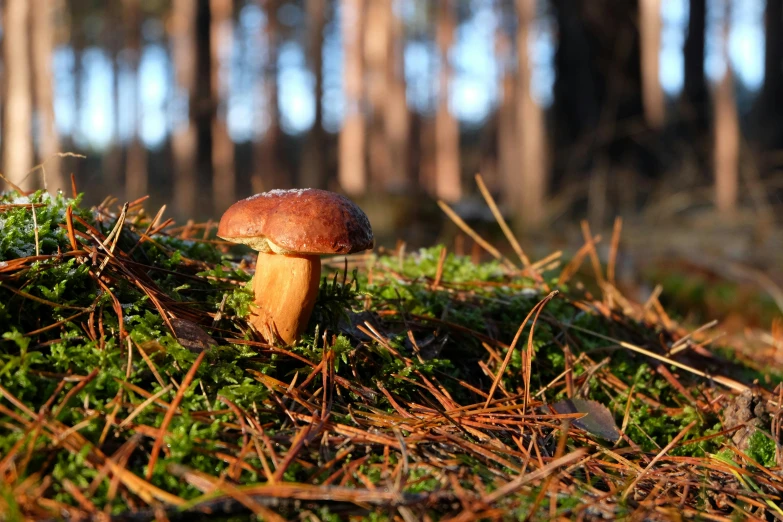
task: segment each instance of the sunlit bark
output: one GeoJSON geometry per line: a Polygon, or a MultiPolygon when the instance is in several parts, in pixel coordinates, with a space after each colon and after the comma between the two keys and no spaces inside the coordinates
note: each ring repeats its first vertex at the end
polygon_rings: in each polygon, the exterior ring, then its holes
{"type": "Polygon", "coordinates": [[[510,189],[516,191],[516,195],[511,198],[524,227],[532,227],[540,225],[545,217],[544,213],[546,193],[547,170],[546,165],[544,120],[542,110],[532,97],[531,83],[532,69],[528,46],[535,16],[536,0],[517,0],[516,4],[519,20],[517,38],[517,53],[518,65],[516,105],[517,109],[517,137],[519,144],[518,182],[510,189]]]}
{"type": "Polygon", "coordinates": [[[639,17],[642,87],[642,96],[646,122],[652,128],[657,129],[663,126],[665,118],[665,100],[659,77],[659,61],[661,38],[661,0],[639,0],[639,17]]]}
{"type": "Polygon", "coordinates": [[[384,116],[389,154],[391,158],[391,170],[388,177],[387,188],[398,191],[408,188],[408,152],[410,127],[406,91],[406,82],[404,66],[404,56],[405,28],[404,21],[398,13],[393,13],[391,0],[388,7],[388,22],[390,26],[390,37],[388,42],[387,79],[389,87],[388,98],[385,108],[384,116]]]}
{"type": "Polygon", "coordinates": [[[58,155],[61,151],[59,135],[55,124],[52,69],[53,37],[53,4],[48,0],[32,0],[32,40],[33,62],[35,83],[36,113],[38,119],[40,162],[44,162],[45,186],[50,193],[55,193],[59,190],[63,190],[66,186],[64,174],[61,170],[61,161],[58,155]]]}
{"type": "Polygon", "coordinates": [[[324,29],[327,3],[322,0],[306,0],[308,35],[307,50],[309,66],[314,77],[315,115],[313,125],[307,136],[299,183],[303,187],[326,188],[324,156],[323,103],[323,59],[324,29]]]}
{"type": "Polygon", "coordinates": [[[31,78],[29,64],[28,27],[30,5],[27,0],[5,0],[3,16],[3,45],[5,92],[6,93],[3,135],[3,174],[26,191],[34,186],[34,178],[27,175],[33,166],[31,78]]]}
{"type": "Polygon", "coordinates": [[[369,116],[367,124],[368,146],[368,163],[371,182],[374,190],[385,190],[392,167],[385,126],[386,107],[389,101],[388,69],[391,9],[391,0],[375,0],[366,4],[366,17],[363,29],[365,72],[364,80],[369,116]]]}
{"type": "Polygon", "coordinates": [[[725,72],[714,93],[714,135],[713,152],[715,183],[715,204],[719,211],[728,215],[736,209],[738,194],[738,176],[740,145],[740,133],[738,117],[734,94],[733,74],[728,57],[727,42],[730,10],[727,2],[725,13],[723,55],[725,66],[725,72]]]}
{"type": "Polygon", "coordinates": [[[141,53],[141,43],[142,15],[139,0],[123,0],[124,14],[128,34],[126,44],[128,64],[134,81],[133,95],[127,100],[132,116],[132,137],[127,151],[126,162],[125,199],[132,200],[147,194],[148,186],[147,151],[140,137],[141,121],[142,115],[140,93],[142,88],[139,68],[141,53]]]}
{"type": "Polygon", "coordinates": [[[731,213],[736,207],[738,194],[739,136],[739,125],[736,106],[734,98],[733,77],[729,69],[716,87],[714,106],[715,115],[714,142],[713,148],[715,175],[715,199],[718,210],[724,213],[731,213]]]}
{"type": "Polygon", "coordinates": [[[365,166],[365,147],[363,101],[363,67],[361,37],[360,29],[363,23],[363,0],[341,0],[341,25],[343,33],[344,68],[344,90],[345,102],[343,126],[339,138],[339,164],[338,177],[341,188],[348,194],[359,195],[366,191],[367,185],[365,166]]]}
{"type": "Polygon", "coordinates": [[[459,124],[449,107],[449,97],[452,74],[452,67],[449,57],[449,53],[454,39],[455,23],[455,14],[453,10],[453,5],[449,2],[439,2],[437,11],[436,36],[440,59],[438,103],[436,112],[435,129],[436,142],[435,147],[435,191],[438,198],[451,202],[458,201],[462,195],[459,149],[459,124]]]}
{"type": "Polygon", "coordinates": [[[254,143],[253,152],[253,162],[251,174],[251,184],[253,192],[257,193],[276,188],[286,188],[290,187],[290,181],[285,174],[278,155],[278,148],[281,133],[279,120],[277,63],[279,30],[277,16],[278,0],[258,0],[261,7],[265,9],[267,16],[265,30],[258,35],[260,46],[266,50],[265,70],[258,79],[257,95],[261,99],[264,112],[264,118],[258,118],[259,125],[263,128],[263,136],[254,143]]]}
{"type": "Polygon", "coordinates": [[[173,129],[172,148],[174,167],[174,188],[173,192],[175,208],[178,213],[185,216],[191,216],[195,213],[197,180],[195,167],[196,147],[196,130],[191,119],[188,108],[193,102],[196,77],[194,48],[196,44],[196,3],[192,0],[173,0],[172,6],[169,37],[171,44],[176,84],[178,95],[187,100],[177,126],[173,129]]]}
{"type": "Polygon", "coordinates": [[[108,25],[103,32],[102,39],[106,48],[111,65],[111,80],[110,97],[114,116],[111,123],[111,139],[101,159],[102,179],[102,190],[107,193],[112,193],[121,185],[123,162],[120,133],[120,120],[119,115],[121,110],[120,91],[120,55],[124,39],[122,31],[117,28],[122,26],[123,17],[122,6],[119,2],[110,2],[105,6],[108,25]]]}
{"type": "MultiPolygon", "coordinates": [[[[501,76],[501,99],[497,114],[497,163],[498,177],[502,186],[507,188],[515,186],[518,169],[518,142],[516,128],[515,106],[514,102],[516,91],[516,87],[513,74],[509,71],[507,66],[503,65],[501,76]]],[[[512,53],[510,37],[500,30],[496,38],[496,52],[502,64],[506,64],[512,53]]],[[[508,197],[508,191],[503,194],[508,197]]]]}
{"type": "Polygon", "coordinates": [[[210,0],[211,97],[212,101],[212,184],[214,200],[214,210],[218,215],[236,201],[236,183],[234,143],[229,136],[225,110],[228,87],[225,77],[230,63],[233,46],[232,37],[232,0],[210,0]]]}

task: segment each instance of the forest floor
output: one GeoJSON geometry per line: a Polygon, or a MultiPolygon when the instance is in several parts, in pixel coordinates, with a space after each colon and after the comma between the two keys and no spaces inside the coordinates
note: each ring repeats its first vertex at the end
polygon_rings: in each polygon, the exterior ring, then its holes
{"type": "Polygon", "coordinates": [[[600,264],[592,233],[584,227],[585,244],[569,261],[556,254],[531,262],[520,249],[513,261],[488,244],[483,247],[498,258],[478,264],[441,246],[409,252],[404,248],[324,261],[325,273],[313,318],[301,342],[290,350],[258,341],[247,321],[253,296],[246,290],[255,258],[216,240],[208,225],[175,226],[159,214],[145,213],[142,200],[120,207],[111,199],[87,209],[76,199],[39,193],[28,196],[8,192],[0,198],[0,510],[8,519],[109,518],[120,520],[257,517],[267,520],[379,520],[572,519],[783,518],[783,456],[779,450],[783,373],[770,362],[783,347],[781,323],[753,341],[767,347],[759,360],[722,343],[716,324],[692,322],[703,316],[668,313],[655,292],[642,304],[623,295],[616,284],[620,226],[610,239],[608,265],[600,264]],[[583,263],[592,275],[579,275],[583,263]]]}

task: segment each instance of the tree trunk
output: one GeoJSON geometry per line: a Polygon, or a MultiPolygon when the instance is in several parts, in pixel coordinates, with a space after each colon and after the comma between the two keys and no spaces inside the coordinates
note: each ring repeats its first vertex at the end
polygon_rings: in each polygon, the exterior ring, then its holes
{"type": "Polygon", "coordinates": [[[518,67],[516,104],[517,110],[517,135],[520,157],[518,165],[519,173],[519,182],[515,184],[517,192],[513,199],[523,226],[528,227],[539,226],[543,223],[546,193],[545,136],[542,110],[532,98],[531,85],[531,66],[528,45],[531,29],[535,16],[535,0],[517,0],[516,5],[519,19],[517,39],[517,51],[518,67]]]}
{"type": "Polygon", "coordinates": [[[5,0],[5,7],[3,19],[4,39],[3,37],[5,91],[6,95],[3,136],[3,172],[6,177],[24,190],[31,190],[35,184],[32,176],[27,176],[33,165],[31,78],[29,64],[28,27],[30,7],[28,0],[5,0]]]}
{"type": "Polygon", "coordinates": [[[266,68],[264,73],[260,76],[258,92],[263,101],[266,117],[266,126],[262,138],[258,139],[254,145],[254,155],[251,179],[252,190],[257,193],[276,188],[290,188],[290,181],[286,177],[278,158],[278,147],[281,133],[279,121],[278,91],[277,87],[278,73],[277,63],[279,28],[277,17],[278,0],[259,0],[260,4],[265,7],[267,16],[266,28],[259,36],[261,46],[267,50],[265,64],[266,68]]]}
{"type": "Polygon", "coordinates": [[[687,35],[684,47],[684,82],[683,99],[685,103],[685,117],[689,119],[693,135],[698,135],[707,130],[708,124],[708,115],[709,99],[706,81],[704,73],[706,25],[706,0],[690,0],[690,10],[687,35]]]}
{"type": "Polygon", "coordinates": [[[728,69],[716,89],[715,98],[715,134],[714,145],[715,189],[716,205],[719,211],[728,215],[736,209],[738,193],[739,137],[739,126],[736,106],[734,98],[733,79],[731,71],[728,69]]]}
{"type": "Polygon", "coordinates": [[[734,97],[733,76],[728,55],[728,34],[730,7],[727,1],[725,11],[723,56],[725,64],[725,73],[717,87],[714,96],[714,136],[713,151],[715,175],[715,203],[719,212],[725,215],[731,214],[736,208],[738,196],[738,177],[740,142],[740,133],[737,109],[734,97]]]}
{"type": "Polygon", "coordinates": [[[783,144],[783,132],[780,122],[783,117],[783,110],[780,106],[780,100],[783,95],[783,0],[767,0],[765,15],[765,61],[764,82],[761,94],[756,102],[756,117],[759,129],[758,133],[764,148],[779,149],[783,144]]]}
{"type": "Polygon", "coordinates": [[[440,59],[438,103],[436,112],[435,129],[436,140],[435,151],[435,190],[437,198],[450,202],[458,201],[462,195],[459,148],[459,126],[456,119],[449,109],[450,84],[452,75],[452,68],[449,58],[449,52],[453,43],[455,27],[455,15],[452,4],[448,2],[439,2],[437,7],[436,36],[440,59]]]}
{"type": "MultiPolygon", "coordinates": [[[[171,13],[170,36],[175,73],[176,84],[182,96],[186,97],[188,106],[194,103],[196,77],[195,62],[196,32],[196,3],[192,0],[173,0],[171,13]]],[[[196,198],[197,178],[195,168],[196,146],[196,131],[188,110],[174,128],[172,139],[172,149],[174,168],[174,185],[173,196],[176,212],[189,218],[193,216],[196,208],[196,198]]]]}
{"type": "MultiPolygon", "coordinates": [[[[518,142],[516,130],[515,105],[514,101],[516,90],[514,78],[508,67],[504,65],[501,74],[501,98],[496,117],[497,127],[497,165],[499,185],[505,188],[504,194],[509,195],[508,189],[516,186],[516,179],[519,172],[517,146],[518,142]]],[[[496,39],[496,52],[501,64],[508,63],[512,55],[511,42],[509,37],[499,27],[496,39]]],[[[513,206],[515,201],[505,201],[513,206]]]]}
{"type": "MultiPolygon", "coordinates": [[[[212,143],[212,128],[215,108],[213,104],[212,91],[211,20],[211,12],[209,0],[196,0],[196,24],[195,69],[196,73],[195,87],[189,108],[190,112],[190,118],[196,129],[196,145],[195,168],[198,187],[211,187],[213,178],[212,143]]],[[[214,196],[211,190],[199,190],[196,195],[197,209],[208,209],[201,212],[201,216],[214,214],[211,210],[214,202],[214,196]]]]}
{"type": "Polygon", "coordinates": [[[408,173],[408,161],[410,125],[410,113],[407,102],[404,62],[405,27],[403,18],[394,14],[391,0],[388,7],[388,22],[390,26],[390,36],[388,40],[387,79],[389,87],[388,101],[385,105],[385,113],[384,117],[387,137],[387,144],[392,165],[388,176],[387,189],[400,192],[407,190],[410,177],[408,173]]]}
{"type": "Polygon", "coordinates": [[[112,135],[111,140],[103,155],[101,163],[102,175],[101,184],[103,193],[115,190],[120,186],[123,166],[122,149],[119,113],[121,109],[120,94],[120,54],[124,40],[122,5],[116,2],[106,4],[106,15],[109,22],[104,28],[102,39],[107,50],[111,61],[111,101],[114,117],[112,123],[112,135]]]}
{"type": "Polygon", "coordinates": [[[648,126],[654,129],[659,129],[663,126],[665,119],[665,100],[662,87],[659,78],[659,60],[661,41],[661,0],[639,0],[640,59],[641,60],[642,96],[645,116],[648,126]]]}
{"type": "Polygon", "coordinates": [[[314,91],[315,101],[315,116],[312,127],[306,138],[305,150],[301,165],[301,172],[299,183],[300,187],[326,188],[326,182],[324,156],[323,102],[323,55],[324,29],[326,17],[325,11],[327,4],[322,0],[306,0],[308,32],[308,43],[307,47],[308,63],[315,79],[314,91]]]}
{"type": "Polygon", "coordinates": [[[215,214],[220,214],[236,201],[236,181],[234,144],[228,133],[225,107],[228,89],[228,83],[221,69],[227,69],[230,63],[233,46],[232,37],[232,0],[210,0],[211,20],[210,33],[211,61],[212,117],[212,161],[214,208],[215,214]]]}
{"type": "Polygon", "coordinates": [[[32,42],[35,89],[40,145],[40,162],[45,162],[44,169],[44,188],[51,193],[66,189],[65,177],[61,169],[61,161],[58,155],[61,151],[60,141],[54,114],[54,109],[52,67],[53,40],[52,5],[49,0],[32,0],[32,42]]]}
{"type": "Polygon", "coordinates": [[[344,66],[344,91],[345,101],[344,120],[339,139],[339,166],[338,177],[341,188],[347,193],[354,196],[363,194],[366,190],[364,119],[363,102],[363,67],[361,37],[360,29],[363,25],[363,0],[341,0],[341,23],[343,34],[344,66]]]}
{"type": "Polygon", "coordinates": [[[142,14],[140,8],[140,0],[124,0],[125,21],[128,28],[128,35],[126,47],[129,64],[134,83],[133,95],[129,97],[128,102],[132,116],[132,134],[126,158],[126,174],[124,199],[130,201],[147,194],[148,190],[147,150],[141,140],[140,131],[142,114],[140,97],[140,93],[142,88],[139,68],[141,53],[141,38],[142,14]]]}
{"type": "Polygon", "coordinates": [[[369,110],[369,121],[367,125],[368,143],[368,162],[371,181],[374,189],[385,190],[389,180],[389,176],[392,169],[390,152],[388,146],[385,124],[386,107],[389,101],[388,69],[391,9],[392,10],[391,0],[376,0],[367,3],[364,30],[364,58],[366,66],[365,81],[365,88],[369,110]]]}

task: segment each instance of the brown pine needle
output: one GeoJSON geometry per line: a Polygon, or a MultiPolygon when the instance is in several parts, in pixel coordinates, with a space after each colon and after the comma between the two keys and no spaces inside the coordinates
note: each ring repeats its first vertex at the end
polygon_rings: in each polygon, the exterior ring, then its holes
{"type": "Polygon", "coordinates": [[[602,339],[613,342],[622,347],[636,352],[684,370],[703,378],[714,381],[736,391],[741,392],[749,389],[748,387],[736,381],[722,376],[710,375],[697,369],[664,356],[655,353],[630,343],[618,340],[602,334],[571,324],[566,328],[577,330],[602,339]]]}
{"type": "Polygon", "coordinates": [[[615,275],[617,258],[622,231],[623,220],[621,216],[617,216],[614,221],[613,232],[610,247],[607,271],[607,278],[609,283],[616,286],[616,273],[615,275]]]}
{"type": "Polygon", "coordinates": [[[76,240],[74,231],[73,220],[73,210],[71,205],[69,205],[66,210],[66,214],[65,214],[67,230],[70,243],[73,251],[79,250],[76,240]]]}
{"type": "Polygon", "coordinates": [[[505,497],[515,492],[525,485],[547,477],[557,469],[568,465],[582,458],[587,452],[586,448],[580,448],[560,458],[553,461],[532,473],[523,475],[499,488],[483,498],[482,502],[487,505],[492,504],[505,497]]]}
{"type": "Polygon", "coordinates": [[[600,288],[603,285],[604,279],[598,254],[595,246],[595,242],[591,241],[592,235],[589,224],[585,219],[581,223],[581,227],[584,240],[589,249],[588,251],[596,278],[600,288]]]}
{"type": "Polygon", "coordinates": [[[11,188],[20,194],[24,194],[25,192],[18,186],[5,177],[1,172],[0,175],[0,179],[1,179],[7,183],[11,188]]]}
{"type": "Polygon", "coordinates": [[[439,287],[441,282],[444,266],[447,256],[447,247],[443,246],[440,253],[435,277],[432,286],[435,289],[439,287]]]}
{"type": "MultiPolygon", "coordinates": [[[[556,290],[549,294],[532,308],[520,325],[514,338],[498,371],[488,394],[484,407],[488,408],[492,400],[494,393],[497,388],[510,361],[514,350],[518,342],[522,332],[530,319],[535,314],[538,316],[537,312],[559,292],[556,290]]],[[[533,325],[531,325],[531,330],[533,329],[533,325]]]]}
{"type": "Polygon", "coordinates": [[[671,442],[656,455],[647,466],[633,481],[624,491],[621,497],[622,501],[626,499],[629,493],[631,493],[636,486],[655,464],[687,434],[698,422],[698,420],[694,420],[690,423],[673,438],[671,442]]]}
{"type": "Polygon", "coordinates": [[[558,279],[558,283],[562,285],[566,284],[579,269],[588,253],[591,248],[601,240],[601,236],[597,235],[593,239],[586,242],[577,252],[573,258],[566,267],[563,268],[558,279]]]}
{"type": "Polygon", "coordinates": [[[174,386],[170,384],[160,390],[153,395],[149,397],[133,410],[118,426],[120,429],[124,428],[131,423],[134,418],[141,413],[148,406],[154,402],[159,398],[169,392],[174,386]]]}
{"type": "MultiPolygon", "coordinates": [[[[480,173],[475,175],[475,179],[481,193],[504,234],[526,269],[531,269],[532,265],[528,257],[524,252],[521,246],[502,215],[494,199],[486,186],[480,173]]],[[[530,270],[532,276],[539,281],[541,276],[534,270],[530,270]]]]}
{"type": "Polygon", "coordinates": [[[207,352],[205,351],[199,354],[183,380],[180,387],[164,417],[160,427],[158,436],[153,446],[150,457],[146,476],[147,480],[151,479],[164,438],[167,433],[167,428],[173,417],[183,397],[185,392],[194,378],[197,371],[207,352]]]}
{"type": "Polygon", "coordinates": [[[508,268],[516,269],[512,262],[506,258],[494,247],[485,240],[476,232],[458,215],[443,201],[439,199],[438,204],[440,207],[455,224],[465,233],[469,236],[486,251],[492,255],[496,259],[506,264],[508,268]]]}
{"type": "Polygon", "coordinates": [[[523,352],[523,358],[525,366],[525,372],[524,379],[525,383],[524,394],[524,403],[523,414],[524,414],[530,402],[530,383],[532,372],[532,361],[534,352],[533,341],[535,326],[541,312],[548,302],[556,296],[560,291],[554,290],[542,300],[537,308],[531,324],[528,340],[527,347],[523,352]]]}

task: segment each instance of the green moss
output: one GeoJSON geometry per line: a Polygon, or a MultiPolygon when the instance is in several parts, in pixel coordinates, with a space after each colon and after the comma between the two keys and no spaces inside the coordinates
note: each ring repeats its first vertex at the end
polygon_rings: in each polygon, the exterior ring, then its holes
{"type": "MultiPolygon", "coordinates": [[[[20,453],[31,455],[18,481],[39,473],[53,477],[47,496],[70,505],[79,504],[62,486],[66,479],[84,491],[100,473],[91,462],[93,447],[111,456],[127,444],[134,446],[125,468],[145,477],[155,433],[167,414],[161,401],[142,406],[151,394],[170,404],[198,355],[185,348],[164,318],[192,320],[218,343],[207,353],[169,423],[162,450],[151,474],[151,483],[186,500],[201,497],[202,491],[170,471],[174,463],[216,478],[230,474],[241,484],[263,483],[266,479],[257,451],[267,451],[267,443],[281,461],[305,427],[340,424],[397,440],[396,426],[374,426],[372,419],[384,412],[394,416],[413,403],[417,414],[447,411],[443,397],[461,406],[483,404],[492,381],[498,358],[503,359],[523,320],[545,294],[533,281],[508,275],[497,261],[475,265],[466,256],[446,255],[438,287],[434,287],[442,246],[403,256],[379,256],[372,271],[328,272],[322,280],[313,317],[300,343],[286,351],[255,343],[245,320],[252,308],[251,276],[211,243],[157,234],[152,241],[139,242],[141,235],[129,225],[123,228],[115,254],[124,262],[102,265],[104,253],[73,255],[65,227],[66,207],[105,236],[117,219],[79,207],[79,200],[37,193],[26,199],[3,194],[0,204],[35,202],[39,252],[44,256],[11,273],[0,272],[0,385],[36,413],[51,399],[50,419],[77,429],[85,444],[76,451],[65,450],[52,432],[41,432],[36,439],[13,418],[0,413],[0,454],[5,455],[23,440],[20,453]],[[267,440],[257,446],[245,441],[260,425],[267,440]],[[235,473],[229,459],[243,451],[243,468],[235,473]],[[334,366],[324,373],[321,363],[333,354],[334,366]],[[133,412],[132,423],[119,426],[133,412]]],[[[671,454],[701,458],[718,450],[726,440],[720,437],[688,443],[721,431],[718,416],[691,407],[706,383],[680,375],[692,397],[685,397],[640,357],[581,330],[655,347],[667,334],[659,326],[642,324],[626,317],[613,321],[574,303],[582,297],[562,286],[560,295],[547,304],[534,328],[531,384],[534,390],[541,390],[566,370],[566,346],[575,390],[609,407],[619,426],[626,411],[629,388],[634,387],[626,434],[646,452],[657,453],[692,422],[696,424],[671,454]],[[606,385],[608,372],[623,385],[606,385]]],[[[450,485],[427,465],[426,459],[447,459],[449,472],[459,469],[459,485],[476,496],[495,490],[516,472],[488,457],[465,449],[476,445],[523,466],[516,449],[532,440],[496,426],[482,435],[468,431],[460,416],[421,421],[421,432],[398,431],[411,439],[404,493],[439,493],[450,485]]],[[[355,442],[351,454],[324,474],[320,467],[337,455],[332,432],[305,440],[296,459],[288,463],[283,480],[318,485],[334,473],[344,472],[346,483],[361,489],[366,479],[380,490],[390,487],[389,470],[401,466],[403,455],[395,446],[385,458],[380,442],[355,442]],[[352,461],[371,455],[361,466],[350,468],[352,461]]],[[[0,211],[0,263],[34,255],[36,228],[29,205],[0,211]]],[[[526,324],[499,383],[504,393],[520,396],[526,382],[523,358],[532,324],[526,324]]],[[[130,508],[126,495],[110,497],[110,479],[103,478],[94,489],[90,501],[117,514],[130,508]]],[[[537,482],[505,499],[515,517],[530,509],[541,485],[537,482]]],[[[774,465],[774,443],[756,433],[748,453],[762,465],[774,465]]],[[[535,425],[537,449],[550,456],[558,436],[557,423],[535,425]]],[[[536,397],[548,403],[568,396],[563,378],[536,397]]],[[[556,513],[566,516],[583,501],[576,496],[557,499],[556,513]]],[[[426,509],[434,520],[453,510],[445,500],[426,509]]],[[[339,516],[321,503],[315,511],[327,520],[339,516]]],[[[366,512],[367,520],[391,519],[384,510],[366,512]]],[[[18,508],[6,488],[2,494],[11,513],[18,508]]],[[[538,508],[543,516],[550,514],[548,494],[538,508]]],[[[567,448],[591,447],[572,437],[567,448]]],[[[589,487],[606,487],[593,474],[589,487]]]]}
{"type": "Polygon", "coordinates": [[[774,441],[767,435],[757,429],[750,437],[747,452],[748,456],[760,464],[766,467],[771,467],[776,465],[776,446],[774,441]]]}

